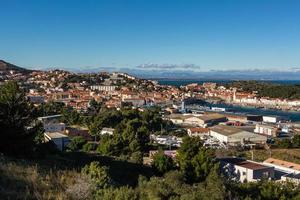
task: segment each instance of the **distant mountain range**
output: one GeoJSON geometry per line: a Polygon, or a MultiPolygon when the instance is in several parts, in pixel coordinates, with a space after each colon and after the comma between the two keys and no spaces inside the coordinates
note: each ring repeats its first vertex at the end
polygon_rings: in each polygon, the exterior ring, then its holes
{"type": "Polygon", "coordinates": [[[5,60],[0,60],[0,71],[8,71],[12,70],[25,73],[28,72],[32,71],[15,65],[4,61],[5,60]]]}
{"type": "MultiPolygon", "coordinates": [[[[128,67],[89,67],[67,68],[61,68],[59,69],[80,73],[97,73],[102,71],[111,72],[124,72],[141,78],[150,79],[204,79],[236,80],[300,80],[300,68],[286,68],[282,70],[262,70],[258,69],[248,70],[203,70],[201,71],[197,70],[197,66],[191,65],[174,65],[172,68],[172,65],[165,65],[161,66],[157,65],[140,65],[142,66],[128,67]]],[[[23,73],[32,71],[1,60],[0,61],[0,71],[4,71],[15,70],[23,73]]]]}

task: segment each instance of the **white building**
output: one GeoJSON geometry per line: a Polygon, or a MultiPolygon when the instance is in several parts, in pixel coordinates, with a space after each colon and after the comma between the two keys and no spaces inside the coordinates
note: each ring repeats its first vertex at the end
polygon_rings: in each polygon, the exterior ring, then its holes
{"type": "Polygon", "coordinates": [[[121,101],[124,103],[128,103],[135,107],[143,107],[141,106],[145,105],[145,99],[141,98],[126,98],[121,101]]]}
{"type": "Polygon", "coordinates": [[[260,124],[256,124],[254,131],[256,133],[265,135],[269,136],[276,137],[277,135],[278,128],[270,125],[260,124]]]}
{"type": "Polygon", "coordinates": [[[53,123],[49,122],[51,123],[46,123],[44,124],[44,128],[45,132],[65,132],[65,127],[66,129],[65,123],[53,123]]]}
{"type": "Polygon", "coordinates": [[[117,86],[107,85],[92,85],[94,86],[90,86],[91,90],[95,90],[102,91],[110,92],[115,91],[116,87],[117,86]]]}
{"type": "Polygon", "coordinates": [[[210,131],[208,128],[196,127],[192,127],[194,128],[189,128],[188,127],[187,132],[190,137],[199,137],[208,136],[210,131]]]}
{"type": "Polygon", "coordinates": [[[43,124],[43,125],[45,132],[65,132],[65,129],[66,127],[64,123],[60,123],[59,120],[61,116],[62,115],[53,115],[49,116],[39,117],[38,120],[40,120],[43,124]]]}
{"type": "Polygon", "coordinates": [[[300,164],[298,164],[286,161],[273,158],[269,158],[262,162],[266,165],[275,167],[275,169],[283,171],[289,173],[293,173],[297,174],[300,173],[300,164]]]}
{"type": "Polygon", "coordinates": [[[262,135],[256,134],[240,129],[231,126],[219,125],[218,125],[211,128],[210,129],[210,134],[211,136],[228,145],[233,146],[247,144],[265,144],[267,140],[267,137],[262,135]]]}
{"type": "Polygon", "coordinates": [[[298,184],[300,184],[300,165],[298,164],[282,160],[271,158],[269,158],[263,162],[264,165],[271,166],[275,168],[275,176],[277,180],[280,180],[286,182],[286,181],[291,182],[298,184]]]}
{"type": "Polygon", "coordinates": [[[171,146],[180,147],[181,143],[182,143],[182,139],[178,137],[174,136],[164,135],[157,135],[151,134],[150,136],[150,140],[151,140],[158,144],[171,146]]]}
{"type": "Polygon", "coordinates": [[[45,131],[44,136],[46,142],[52,141],[60,151],[64,150],[64,148],[68,145],[70,141],[69,137],[61,133],[57,132],[46,132],[45,131]]]}
{"type": "Polygon", "coordinates": [[[281,121],[283,119],[281,117],[277,116],[263,116],[263,122],[270,123],[277,123],[281,121]]]}
{"type": "Polygon", "coordinates": [[[219,158],[222,173],[230,180],[242,182],[255,182],[260,180],[264,178],[271,179],[275,178],[274,177],[274,167],[251,161],[240,158],[232,157],[228,157],[230,158],[219,158]]]}
{"type": "Polygon", "coordinates": [[[114,129],[112,128],[103,128],[100,133],[100,135],[104,135],[108,134],[109,135],[113,135],[114,131],[114,129]]]}
{"type": "Polygon", "coordinates": [[[30,102],[36,104],[40,104],[45,102],[45,97],[43,96],[29,95],[31,96],[27,96],[30,102]]]}
{"type": "Polygon", "coordinates": [[[185,118],[185,123],[191,125],[197,126],[204,127],[204,128],[218,123],[227,121],[227,118],[223,115],[216,113],[212,114],[205,114],[201,116],[196,116],[190,117],[186,119],[185,118]]]}

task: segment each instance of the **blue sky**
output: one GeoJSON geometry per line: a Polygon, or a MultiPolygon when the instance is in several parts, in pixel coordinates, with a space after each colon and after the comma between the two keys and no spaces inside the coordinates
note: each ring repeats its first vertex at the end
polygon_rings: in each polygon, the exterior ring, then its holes
{"type": "Polygon", "coordinates": [[[247,69],[287,69],[300,67],[300,1],[294,0],[212,0],[200,1],[184,0],[180,1],[174,0],[138,0],[134,1],[118,0],[80,0],[0,0],[1,9],[0,14],[0,59],[25,67],[36,68],[61,67],[69,68],[102,67],[133,67],[143,65],[158,68],[168,65],[185,66],[198,70],[219,69],[225,70],[230,69],[242,70],[247,69]]]}

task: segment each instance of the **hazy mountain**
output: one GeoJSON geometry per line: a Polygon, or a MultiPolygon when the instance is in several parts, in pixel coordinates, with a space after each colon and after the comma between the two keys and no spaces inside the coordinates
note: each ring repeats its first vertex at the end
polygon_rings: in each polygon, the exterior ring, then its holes
{"type": "Polygon", "coordinates": [[[32,71],[15,65],[4,61],[5,60],[0,60],[0,71],[7,71],[14,70],[20,72],[26,73],[32,71]]]}

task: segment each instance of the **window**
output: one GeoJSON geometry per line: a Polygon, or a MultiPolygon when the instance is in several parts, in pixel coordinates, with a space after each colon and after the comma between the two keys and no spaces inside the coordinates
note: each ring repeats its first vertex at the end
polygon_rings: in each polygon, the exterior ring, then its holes
{"type": "Polygon", "coordinates": [[[263,172],[262,176],[263,175],[265,177],[269,177],[269,172],[263,172]]]}

